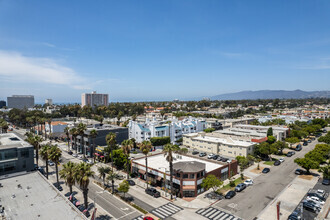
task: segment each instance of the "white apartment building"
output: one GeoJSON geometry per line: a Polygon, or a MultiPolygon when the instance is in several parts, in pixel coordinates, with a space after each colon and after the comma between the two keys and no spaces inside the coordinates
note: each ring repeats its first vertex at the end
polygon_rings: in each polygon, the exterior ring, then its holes
{"type": "Polygon", "coordinates": [[[129,138],[133,138],[139,143],[145,140],[149,140],[153,137],[161,137],[170,136],[172,143],[176,143],[177,140],[181,139],[183,134],[199,132],[203,131],[206,127],[206,122],[202,119],[198,119],[190,117],[180,121],[175,117],[174,117],[164,121],[158,121],[155,119],[149,120],[151,119],[146,119],[145,123],[142,123],[130,120],[128,125],[129,129],[129,138]]]}
{"type": "Polygon", "coordinates": [[[53,105],[53,100],[51,99],[45,99],[45,104],[53,105]]]}
{"type": "Polygon", "coordinates": [[[7,104],[8,108],[15,108],[20,109],[29,108],[33,108],[35,104],[34,100],[34,96],[32,95],[14,95],[11,97],[7,97],[7,104]]]}
{"type": "Polygon", "coordinates": [[[96,91],[91,92],[93,93],[83,93],[81,96],[81,103],[83,108],[85,105],[93,107],[96,106],[107,106],[109,103],[109,98],[108,94],[100,94],[96,93],[96,91]]]}
{"type": "Polygon", "coordinates": [[[264,126],[254,125],[240,124],[236,124],[238,125],[234,125],[234,127],[230,130],[235,131],[241,132],[248,131],[254,131],[258,133],[262,133],[266,135],[267,137],[267,132],[270,127],[272,127],[273,131],[273,135],[277,140],[282,141],[288,136],[289,132],[289,128],[284,127],[272,126],[264,126]]]}

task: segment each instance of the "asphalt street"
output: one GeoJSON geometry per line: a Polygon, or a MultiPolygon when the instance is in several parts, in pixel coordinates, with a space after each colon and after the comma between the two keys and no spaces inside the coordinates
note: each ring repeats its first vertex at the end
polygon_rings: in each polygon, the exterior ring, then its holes
{"type": "Polygon", "coordinates": [[[254,179],[254,185],[247,188],[243,191],[238,193],[234,198],[227,200],[222,200],[212,206],[225,209],[242,218],[248,220],[254,219],[268,204],[270,202],[297,176],[293,173],[298,167],[298,165],[294,163],[294,159],[298,157],[302,157],[308,152],[313,149],[318,142],[314,141],[307,146],[303,146],[302,150],[291,157],[285,157],[285,162],[279,166],[274,166],[270,168],[270,172],[266,174],[262,174],[254,179]]]}

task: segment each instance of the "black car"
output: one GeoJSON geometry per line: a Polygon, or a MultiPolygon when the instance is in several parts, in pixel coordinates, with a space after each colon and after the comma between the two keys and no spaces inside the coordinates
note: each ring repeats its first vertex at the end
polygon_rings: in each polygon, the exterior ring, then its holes
{"type": "Polygon", "coordinates": [[[324,197],[317,193],[307,193],[307,196],[310,197],[316,197],[320,199],[321,201],[325,201],[326,199],[324,197]]]}
{"type": "Polygon", "coordinates": [[[68,154],[71,155],[74,153],[71,151],[69,151],[68,154]]]}
{"type": "Polygon", "coordinates": [[[215,160],[217,160],[219,156],[220,155],[214,155],[212,159],[215,160]]]}
{"type": "Polygon", "coordinates": [[[228,160],[228,158],[222,158],[221,161],[223,162],[227,162],[228,160]]]}
{"type": "Polygon", "coordinates": [[[303,144],[303,146],[307,146],[308,144],[309,143],[305,141],[303,144]]]}
{"type": "Polygon", "coordinates": [[[217,161],[222,161],[223,158],[220,156],[217,158],[217,161]]]}
{"type": "Polygon", "coordinates": [[[278,166],[282,163],[278,160],[277,160],[274,162],[274,166],[278,166]]]}
{"type": "Polygon", "coordinates": [[[238,192],[239,192],[243,191],[246,187],[247,186],[243,183],[238,184],[235,188],[235,191],[238,192]]]}
{"type": "Polygon", "coordinates": [[[229,191],[225,196],[226,199],[230,199],[236,195],[236,192],[234,191],[229,191]]]}
{"type": "Polygon", "coordinates": [[[301,169],[296,169],[295,172],[295,174],[300,175],[304,174],[304,171],[301,169]]]}
{"type": "Polygon", "coordinates": [[[57,185],[57,183],[54,184],[54,185],[59,191],[63,191],[63,189],[61,185],[57,185]]]}
{"type": "Polygon", "coordinates": [[[160,197],[160,194],[156,189],[152,188],[147,188],[145,191],[146,193],[156,198],[160,197]]]}
{"type": "Polygon", "coordinates": [[[270,172],[270,169],[268,168],[264,168],[262,171],[262,173],[266,173],[270,172]]]}
{"type": "Polygon", "coordinates": [[[134,186],[135,184],[136,183],[132,180],[127,180],[127,181],[130,186],[134,186]]]}
{"type": "Polygon", "coordinates": [[[311,210],[312,212],[316,212],[320,209],[316,206],[315,205],[315,204],[309,201],[305,201],[304,203],[303,201],[303,207],[308,210],[311,210]]]}
{"type": "Polygon", "coordinates": [[[325,185],[330,185],[330,179],[323,179],[322,184],[325,185]]]}
{"type": "Polygon", "coordinates": [[[192,154],[195,155],[199,154],[199,152],[197,151],[193,151],[192,154]]]}
{"type": "Polygon", "coordinates": [[[302,211],[301,213],[300,209],[297,209],[295,210],[289,215],[288,220],[298,220],[302,219],[302,211]]]}
{"type": "Polygon", "coordinates": [[[289,151],[291,152],[288,152],[286,156],[289,157],[293,156],[295,153],[293,151],[289,151]]]}
{"type": "Polygon", "coordinates": [[[38,170],[42,175],[45,175],[45,172],[43,168],[42,167],[38,167],[37,171],[38,170]]]}

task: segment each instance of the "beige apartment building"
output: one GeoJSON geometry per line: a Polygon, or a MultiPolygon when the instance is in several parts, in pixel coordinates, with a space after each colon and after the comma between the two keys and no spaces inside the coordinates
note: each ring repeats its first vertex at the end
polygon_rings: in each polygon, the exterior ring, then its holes
{"type": "Polygon", "coordinates": [[[220,137],[210,136],[203,134],[194,133],[190,134],[183,135],[183,145],[186,147],[197,150],[197,151],[201,152],[217,154],[228,157],[234,158],[238,156],[246,156],[253,153],[254,147],[256,143],[248,141],[236,140],[230,137],[220,137]]]}

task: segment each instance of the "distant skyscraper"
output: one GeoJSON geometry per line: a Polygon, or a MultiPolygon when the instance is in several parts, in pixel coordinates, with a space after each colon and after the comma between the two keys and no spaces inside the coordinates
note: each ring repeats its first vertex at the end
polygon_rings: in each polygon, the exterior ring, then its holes
{"type": "Polygon", "coordinates": [[[52,105],[53,104],[53,100],[51,99],[46,99],[45,101],[45,105],[46,104],[52,105]]]}
{"type": "Polygon", "coordinates": [[[0,108],[2,108],[6,106],[6,101],[1,100],[0,103],[0,108]]]}
{"type": "Polygon", "coordinates": [[[102,106],[103,105],[107,106],[109,102],[108,94],[97,94],[96,91],[91,92],[93,93],[83,93],[81,97],[81,103],[83,108],[86,105],[93,107],[94,105],[98,106],[102,106]]]}
{"type": "Polygon", "coordinates": [[[32,95],[14,95],[11,97],[7,97],[7,100],[8,108],[15,108],[19,109],[28,108],[33,108],[35,104],[34,101],[34,96],[32,95]]]}

